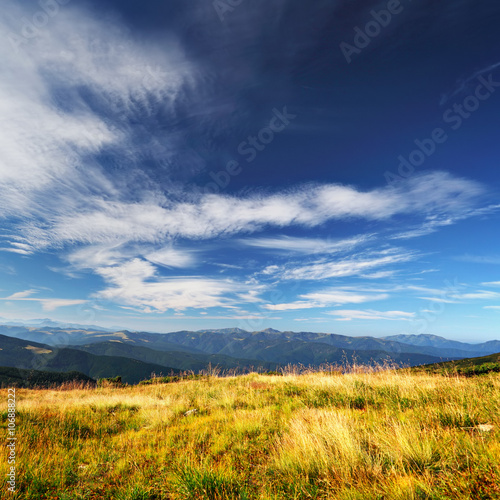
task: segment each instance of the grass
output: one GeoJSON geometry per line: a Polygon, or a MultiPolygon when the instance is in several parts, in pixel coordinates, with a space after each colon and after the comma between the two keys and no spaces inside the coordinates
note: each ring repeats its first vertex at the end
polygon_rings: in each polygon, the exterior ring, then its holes
{"type": "MultiPolygon", "coordinates": [[[[207,376],[123,387],[105,386],[39,390],[17,389],[17,492],[8,497],[22,500],[47,499],[67,500],[116,499],[122,500],[185,499],[327,499],[344,500],[367,499],[500,499],[500,374],[492,372],[476,377],[462,377],[391,369],[343,374],[339,372],[252,374],[234,377],[207,376]]],[[[6,496],[7,461],[1,461],[1,497],[6,496]]],[[[5,410],[1,419],[4,430],[7,423],[5,410]]]]}

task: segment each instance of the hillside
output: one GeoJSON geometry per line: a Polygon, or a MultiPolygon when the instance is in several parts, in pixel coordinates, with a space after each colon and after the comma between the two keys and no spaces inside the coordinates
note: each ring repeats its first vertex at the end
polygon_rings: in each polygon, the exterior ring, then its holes
{"type": "Polygon", "coordinates": [[[456,374],[470,376],[483,374],[491,372],[500,372],[500,353],[492,354],[492,355],[470,358],[447,362],[443,362],[415,367],[415,370],[425,371],[433,373],[437,373],[456,374]]]}
{"type": "Polygon", "coordinates": [[[75,372],[62,373],[45,371],[31,370],[26,370],[9,367],[0,367],[0,387],[38,388],[55,386],[70,382],[78,382],[94,384],[97,382],[83,373],[75,372]]]}
{"type": "Polygon", "coordinates": [[[85,351],[96,355],[117,356],[126,357],[149,363],[153,363],[164,366],[169,366],[179,370],[192,371],[196,372],[207,369],[209,365],[218,367],[222,370],[240,369],[243,370],[252,367],[255,369],[261,368],[265,370],[274,370],[278,368],[278,363],[253,359],[239,358],[223,355],[200,353],[191,353],[178,350],[174,351],[170,351],[156,350],[119,341],[110,341],[108,342],[96,343],[80,346],[74,346],[76,349],[85,351]]]}
{"type": "Polygon", "coordinates": [[[46,371],[67,372],[78,371],[94,379],[121,376],[123,381],[129,383],[136,383],[151,376],[151,373],[167,373],[180,371],[172,368],[151,363],[146,363],[130,358],[114,356],[99,356],[73,349],[59,348],[0,335],[0,366],[12,367],[30,370],[34,369],[46,371]]]}

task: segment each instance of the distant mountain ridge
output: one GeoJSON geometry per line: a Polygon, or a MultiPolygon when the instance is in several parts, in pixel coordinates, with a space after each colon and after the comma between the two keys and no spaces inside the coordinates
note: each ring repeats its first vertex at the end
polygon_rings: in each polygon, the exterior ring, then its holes
{"type": "Polygon", "coordinates": [[[356,337],[326,333],[281,331],[270,328],[264,330],[251,332],[239,328],[209,329],[194,331],[183,330],[163,334],[128,330],[108,331],[100,329],[18,325],[0,325],[0,365],[22,368],[39,368],[35,362],[44,359],[43,370],[62,371],[79,371],[93,378],[111,377],[121,375],[125,382],[134,383],[150,376],[152,372],[161,373],[190,370],[197,372],[214,365],[223,370],[244,370],[251,369],[274,370],[289,364],[309,366],[318,366],[324,364],[394,364],[398,366],[414,366],[488,355],[500,352],[500,340],[473,344],[445,339],[434,335],[401,335],[379,338],[366,336],[356,337]],[[14,339],[22,344],[17,347],[13,345],[14,339]]]}
{"type": "Polygon", "coordinates": [[[381,338],[369,337],[353,337],[326,333],[281,331],[269,328],[261,331],[250,332],[239,328],[209,329],[194,331],[183,330],[164,334],[123,330],[109,331],[81,329],[0,325],[0,334],[59,348],[69,348],[98,356],[110,356],[130,358],[138,361],[160,365],[180,370],[199,370],[209,365],[217,365],[224,369],[250,367],[259,365],[265,369],[287,364],[318,365],[324,363],[338,364],[356,361],[360,363],[380,363],[391,362],[408,365],[415,365],[490,354],[498,350],[496,341],[476,345],[450,341],[434,336],[410,338],[406,336],[381,338]]]}
{"type": "Polygon", "coordinates": [[[384,337],[385,340],[393,341],[409,345],[427,347],[431,347],[443,349],[455,349],[467,352],[480,353],[478,356],[492,354],[500,352],[500,340],[494,340],[476,344],[450,340],[439,336],[426,334],[421,334],[419,335],[397,335],[384,337]]]}

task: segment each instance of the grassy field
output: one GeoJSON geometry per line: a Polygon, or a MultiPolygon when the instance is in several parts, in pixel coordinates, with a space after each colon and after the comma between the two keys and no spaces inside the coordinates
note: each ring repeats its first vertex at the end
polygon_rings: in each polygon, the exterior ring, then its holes
{"type": "MultiPolygon", "coordinates": [[[[371,373],[316,373],[277,375],[254,374],[223,378],[212,376],[166,384],[49,390],[17,389],[17,492],[6,491],[7,461],[1,460],[1,498],[30,499],[113,499],[122,500],[177,499],[474,499],[500,498],[500,376],[497,372],[471,378],[388,370],[371,373]]],[[[5,434],[7,415],[7,392],[5,388],[2,424],[5,434]]]]}

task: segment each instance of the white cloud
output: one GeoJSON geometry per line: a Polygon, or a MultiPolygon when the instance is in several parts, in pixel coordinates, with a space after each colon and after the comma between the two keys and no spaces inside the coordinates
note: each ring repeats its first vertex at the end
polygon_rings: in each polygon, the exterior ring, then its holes
{"type": "Polygon", "coordinates": [[[328,289],[322,291],[299,295],[300,300],[291,303],[273,304],[268,304],[264,306],[267,309],[273,311],[299,310],[303,309],[320,308],[337,305],[351,303],[360,303],[387,299],[390,296],[384,293],[380,294],[362,294],[340,289],[328,289]]]}
{"type": "Polygon", "coordinates": [[[485,282],[481,283],[481,285],[486,286],[496,287],[500,286],[500,281],[495,281],[491,282],[485,282]]]}
{"type": "MultiPolygon", "coordinates": [[[[53,311],[58,308],[63,307],[78,305],[84,304],[88,302],[87,300],[73,299],[59,299],[37,298],[32,298],[25,295],[27,292],[20,292],[18,293],[6,298],[0,298],[1,301],[26,301],[37,302],[42,305],[43,310],[48,311],[53,311]]],[[[28,291],[31,293],[34,291],[28,291]]]]}
{"type": "Polygon", "coordinates": [[[500,265],[500,255],[479,255],[463,254],[465,255],[455,256],[455,260],[463,262],[467,262],[483,264],[500,265]]]}
{"type": "Polygon", "coordinates": [[[145,257],[150,262],[167,267],[181,268],[192,267],[196,261],[192,252],[181,251],[173,248],[165,248],[146,254],[145,257]]]}
{"type": "Polygon", "coordinates": [[[394,276],[395,272],[396,271],[380,271],[376,272],[367,274],[363,274],[362,277],[368,279],[381,279],[388,278],[394,276]]]}
{"type": "Polygon", "coordinates": [[[419,299],[428,301],[441,303],[454,304],[459,303],[455,300],[445,298],[435,297],[418,297],[419,299]]]}
{"type": "Polygon", "coordinates": [[[356,255],[346,258],[335,260],[328,260],[324,259],[312,262],[306,265],[290,265],[268,268],[264,270],[264,274],[271,274],[284,280],[321,280],[331,278],[335,278],[362,275],[368,271],[378,267],[386,266],[410,261],[417,257],[415,253],[399,249],[391,249],[383,251],[375,252],[370,254],[356,255]]]}
{"type": "Polygon", "coordinates": [[[14,4],[4,5],[0,17],[0,34],[5,41],[0,48],[3,70],[0,76],[0,124],[2,131],[0,142],[0,217],[19,217],[32,220],[17,227],[23,238],[19,243],[8,242],[13,248],[7,251],[24,254],[50,244],[59,244],[47,232],[54,220],[97,207],[100,199],[118,199],[129,193],[122,189],[128,179],[122,175],[112,179],[93,157],[105,148],[126,152],[133,158],[135,151],[131,137],[134,131],[122,117],[132,118],[140,112],[141,116],[152,114],[161,106],[167,106],[177,99],[192,70],[174,41],[170,41],[168,50],[161,52],[151,44],[135,40],[119,21],[111,18],[99,19],[85,10],[74,5],[60,6],[59,13],[50,19],[50,27],[40,30],[37,36],[22,44],[19,51],[15,51],[7,39],[14,33],[18,35],[32,12],[14,4]]]}
{"type": "Polygon", "coordinates": [[[467,293],[454,295],[453,297],[462,300],[495,300],[500,298],[500,292],[482,291],[476,291],[478,292],[467,293]]]}
{"type": "MultiPolygon", "coordinates": [[[[315,227],[329,220],[351,218],[359,218],[371,220],[384,220],[401,213],[423,214],[435,211],[459,211],[472,204],[483,190],[474,182],[454,178],[448,174],[438,172],[416,177],[397,190],[386,188],[364,193],[353,188],[338,185],[306,186],[296,190],[269,195],[254,195],[244,198],[212,194],[203,195],[196,201],[164,201],[160,204],[148,202],[131,204],[126,202],[100,200],[86,210],[61,214],[53,218],[51,226],[44,230],[32,225],[24,228],[32,243],[44,246],[69,242],[100,243],[116,241],[152,242],[171,237],[181,237],[193,239],[204,239],[246,232],[255,232],[267,226],[281,227],[296,226],[315,227]],[[433,189],[428,189],[431,183],[437,184],[433,189]]],[[[297,239],[292,242],[298,245],[297,239]]]]}
{"type": "Polygon", "coordinates": [[[15,300],[19,299],[26,298],[35,293],[36,293],[36,290],[31,290],[33,289],[15,293],[12,295],[6,298],[5,300],[15,300]]]}
{"type": "Polygon", "coordinates": [[[230,308],[234,307],[238,293],[248,292],[248,286],[229,280],[221,280],[199,277],[172,277],[166,278],[159,276],[155,267],[149,262],[139,259],[134,259],[118,266],[99,268],[95,271],[109,283],[109,287],[96,294],[100,298],[138,308],[146,312],[164,312],[170,309],[178,311],[190,308],[202,308],[221,307],[230,308]]]}
{"type": "Polygon", "coordinates": [[[263,238],[241,239],[240,242],[245,245],[259,248],[305,254],[328,254],[351,250],[357,246],[368,241],[372,237],[369,235],[363,235],[350,238],[340,239],[301,238],[295,237],[281,236],[274,238],[263,238]]]}
{"type": "Polygon", "coordinates": [[[52,311],[60,307],[64,307],[78,305],[83,304],[88,302],[85,300],[58,299],[39,299],[39,301],[42,305],[43,309],[47,311],[52,311]]]}
{"type": "Polygon", "coordinates": [[[339,310],[326,313],[328,314],[340,317],[338,319],[339,321],[362,320],[410,320],[415,317],[415,313],[400,311],[387,311],[365,310],[339,310]]]}

